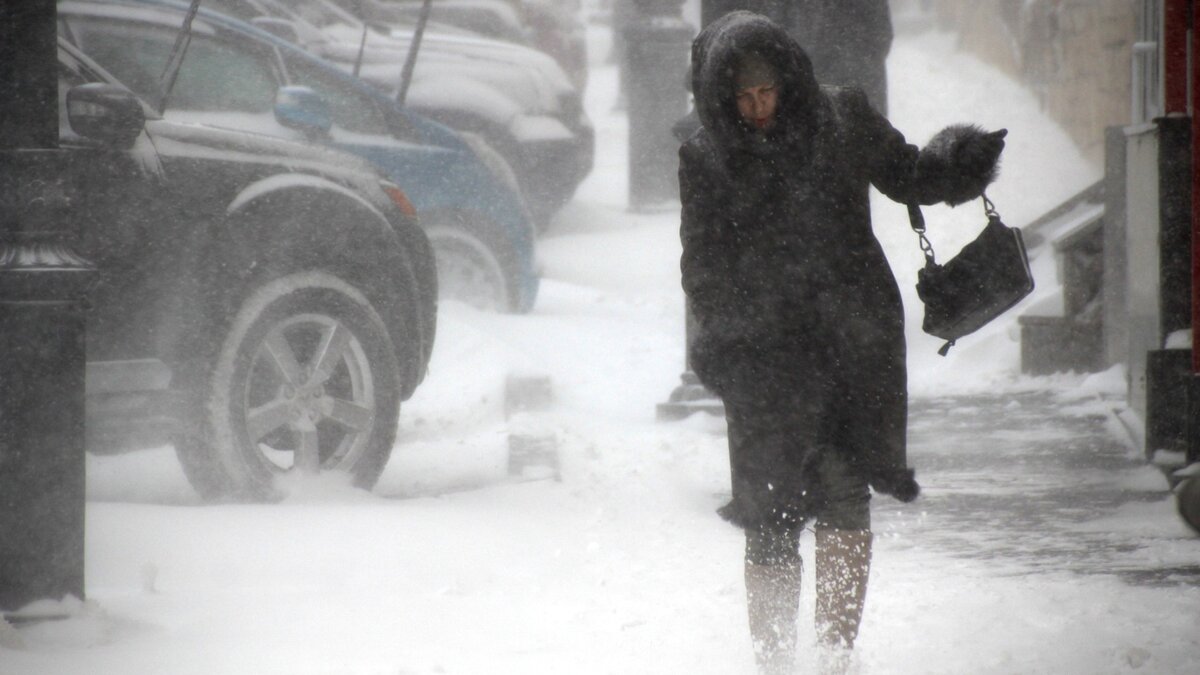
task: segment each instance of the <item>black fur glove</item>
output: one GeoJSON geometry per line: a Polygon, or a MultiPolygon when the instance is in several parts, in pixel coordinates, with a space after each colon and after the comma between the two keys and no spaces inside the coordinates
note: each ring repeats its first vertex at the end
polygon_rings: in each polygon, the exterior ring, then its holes
{"type": "Polygon", "coordinates": [[[920,493],[920,488],[915,479],[915,473],[911,468],[892,472],[876,474],[870,478],[870,485],[877,492],[889,495],[902,502],[906,503],[914,501],[920,493]]]}
{"type": "Polygon", "coordinates": [[[994,132],[968,135],[961,141],[955,149],[955,162],[963,173],[967,176],[987,176],[987,184],[994,180],[997,171],[999,157],[1005,145],[1004,139],[1007,134],[1007,129],[1001,129],[994,132]]]}
{"type": "Polygon", "coordinates": [[[999,157],[1005,145],[1006,128],[990,133],[975,125],[952,125],[937,133],[920,152],[917,163],[917,177],[921,203],[930,204],[944,201],[952,206],[976,199],[997,176],[999,157]]]}

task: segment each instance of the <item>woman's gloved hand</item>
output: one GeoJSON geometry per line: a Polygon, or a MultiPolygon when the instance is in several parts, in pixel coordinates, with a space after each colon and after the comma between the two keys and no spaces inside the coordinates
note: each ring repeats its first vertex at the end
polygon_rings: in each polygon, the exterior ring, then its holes
{"type": "Polygon", "coordinates": [[[915,472],[911,469],[905,469],[892,472],[875,474],[869,481],[872,488],[877,492],[889,495],[902,502],[906,503],[914,501],[920,493],[920,488],[915,479],[915,472]]]}
{"type": "Polygon", "coordinates": [[[998,159],[1005,146],[1006,129],[988,132],[974,125],[959,124],[949,126],[937,133],[919,153],[916,168],[917,201],[922,204],[946,203],[952,206],[968,202],[980,196],[998,175],[998,159]]]}
{"type": "Polygon", "coordinates": [[[1004,148],[1007,129],[1000,129],[993,132],[965,135],[955,150],[956,161],[966,174],[974,176],[985,175],[994,171],[1000,155],[1004,148]]]}

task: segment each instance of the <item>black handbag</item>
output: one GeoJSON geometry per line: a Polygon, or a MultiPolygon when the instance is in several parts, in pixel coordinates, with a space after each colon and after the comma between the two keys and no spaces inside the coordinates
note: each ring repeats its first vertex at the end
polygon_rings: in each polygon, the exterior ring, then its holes
{"type": "Polygon", "coordinates": [[[938,353],[944,356],[957,339],[974,332],[1005,312],[1033,291],[1034,283],[1020,229],[1005,226],[990,200],[984,195],[983,201],[988,223],[980,234],[947,263],[937,264],[933,248],[926,236],[924,219],[919,206],[912,203],[908,207],[912,228],[918,235],[926,260],[925,267],[918,272],[917,292],[925,307],[922,329],[927,333],[946,340],[938,353]]]}

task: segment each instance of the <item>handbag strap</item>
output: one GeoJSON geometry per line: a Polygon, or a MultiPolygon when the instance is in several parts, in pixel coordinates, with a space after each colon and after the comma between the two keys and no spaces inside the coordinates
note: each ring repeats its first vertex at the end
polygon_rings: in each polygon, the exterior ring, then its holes
{"type": "Polygon", "coordinates": [[[987,194],[980,194],[983,201],[985,214],[988,218],[989,222],[993,220],[1000,220],[1000,215],[994,205],[986,195],[987,194]]]}
{"type": "Polygon", "coordinates": [[[933,247],[926,235],[926,224],[920,206],[915,201],[907,205],[911,228],[918,235],[920,248],[925,257],[927,265],[935,265],[936,261],[933,247]]]}
{"type": "MultiPolygon", "coordinates": [[[[913,231],[918,235],[920,247],[928,265],[936,265],[935,253],[932,244],[926,235],[926,225],[919,203],[914,202],[907,204],[910,223],[913,231]]],[[[985,215],[991,220],[1001,218],[994,205],[985,194],[981,193],[985,215]]]]}

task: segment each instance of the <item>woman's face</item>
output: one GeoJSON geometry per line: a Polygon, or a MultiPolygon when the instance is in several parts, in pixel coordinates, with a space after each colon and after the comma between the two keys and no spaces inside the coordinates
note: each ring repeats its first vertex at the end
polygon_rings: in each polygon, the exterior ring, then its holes
{"type": "Polygon", "coordinates": [[[742,118],[753,127],[760,130],[767,130],[774,124],[777,104],[777,88],[775,84],[769,82],[761,84],[742,88],[737,91],[736,96],[738,111],[742,118]]]}

